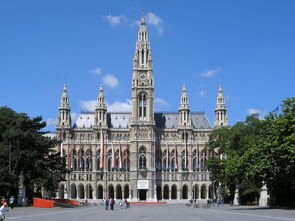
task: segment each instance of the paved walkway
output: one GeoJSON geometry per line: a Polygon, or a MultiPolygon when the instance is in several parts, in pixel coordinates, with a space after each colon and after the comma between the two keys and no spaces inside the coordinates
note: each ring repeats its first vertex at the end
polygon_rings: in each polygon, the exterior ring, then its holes
{"type": "Polygon", "coordinates": [[[207,221],[211,220],[218,221],[267,221],[295,221],[295,210],[271,209],[263,209],[256,207],[235,207],[227,206],[210,208],[206,209],[186,207],[184,204],[169,204],[165,205],[131,205],[131,209],[121,209],[116,206],[114,211],[105,211],[102,206],[94,207],[70,208],[55,208],[51,209],[26,207],[28,208],[16,208],[7,212],[6,220],[16,221],[20,220],[29,221],[82,221],[119,221],[166,221],[170,220],[177,221],[207,221]]]}

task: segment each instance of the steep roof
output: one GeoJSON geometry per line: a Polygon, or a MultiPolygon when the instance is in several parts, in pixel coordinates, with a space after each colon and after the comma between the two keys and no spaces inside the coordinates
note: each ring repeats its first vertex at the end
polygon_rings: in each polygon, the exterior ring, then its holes
{"type": "MultiPolygon", "coordinates": [[[[163,129],[176,129],[178,126],[178,121],[179,113],[155,113],[156,128],[163,129]]],[[[107,123],[109,128],[130,128],[131,113],[126,113],[107,113],[107,123]]],[[[210,129],[212,128],[204,112],[197,112],[195,113],[191,113],[193,128],[198,129],[210,129]]],[[[92,128],[94,123],[94,112],[82,112],[77,119],[74,127],[81,128],[92,128]]]]}

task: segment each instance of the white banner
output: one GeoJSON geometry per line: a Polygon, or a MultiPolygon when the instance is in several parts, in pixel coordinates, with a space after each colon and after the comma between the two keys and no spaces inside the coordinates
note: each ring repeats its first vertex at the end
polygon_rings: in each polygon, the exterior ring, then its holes
{"type": "Polygon", "coordinates": [[[147,180],[138,180],[137,183],[137,189],[149,189],[149,181],[147,180]]]}

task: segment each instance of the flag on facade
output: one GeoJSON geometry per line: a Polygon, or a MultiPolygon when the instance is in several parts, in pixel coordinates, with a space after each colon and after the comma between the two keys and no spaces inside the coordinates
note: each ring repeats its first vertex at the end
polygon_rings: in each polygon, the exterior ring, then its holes
{"type": "Polygon", "coordinates": [[[104,154],[105,156],[104,151],[104,139],[102,129],[101,132],[101,136],[100,134],[101,142],[101,151],[100,152],[101,154],[100,159],[101,157],[100,164],[100,168],[102,168],[103,170],[104,166],[104,154]]]}
{"type": "Polygon", "coordinates": [[[167,150],[166,155],[166,168],[168,171],[169,164],[168,160],[169,162],[169,147],[166,143],[166,152],[167,150]]]}
{"type": "Polygon", "coordinates": [[[175,149],[175,168],[177,171],[178,167],[178,157],[176,147],[175,149]]]}
{"type": "Polygon", "coordinates": [[[116,155],[114,149],[113,142],[112,144],[112,168],[116,168],[116,155]]]}
{"type": "Polygon", "coordinates": [[[122,169],[123,168],[122,157],[121,144],[119,146],[119,168],[122,169]]]}

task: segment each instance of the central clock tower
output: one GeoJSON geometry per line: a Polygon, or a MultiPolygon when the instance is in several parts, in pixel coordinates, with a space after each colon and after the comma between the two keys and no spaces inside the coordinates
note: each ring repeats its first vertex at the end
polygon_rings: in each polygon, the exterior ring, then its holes
{"type": "Polygon", "coordinates": [[[131,195],[132,200],[143,200],[154,201],[156,200],[155,165],[155,132],[154,109],[154,82],[152,64],[152,59],[149,39],[145,20],[143,13],[142,16],[138,33],[135,52],[133,60],[132,89],[132,114],[130,126],[131,127],[130,148],[130,152],[131,162],[134,162],[130,169],[130,179],[133,191],[131,195]],[[145,183],[146,189],[141,187],[140,183],[145,183]]]}

